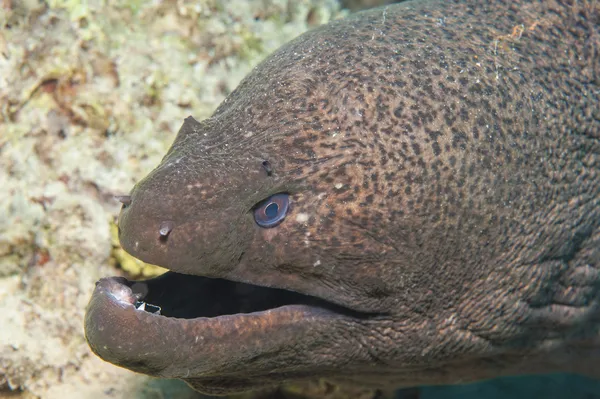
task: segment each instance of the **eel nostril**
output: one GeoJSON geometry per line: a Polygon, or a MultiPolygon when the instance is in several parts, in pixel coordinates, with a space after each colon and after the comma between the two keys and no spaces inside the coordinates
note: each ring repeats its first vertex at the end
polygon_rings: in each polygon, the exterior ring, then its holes
{"type": "Polygon", "coordinates": [[[131,196],[127,195],[118,195],[113,197],[115,198],[115,199],[122,203],[124,207],[126,207],[130,205],[132,201],[131,198],[131,196]]]}
{"type": "Polygon", "coordinates": [[[162,241],[166,241],[166,240],[173,229],[174,225],[172,221],[166,221],[162,222],[159,228],[159,239],[162,241]]]}
{"type": "Polygon", "coordinates": [[[262,165],[267,174],[267,176],[271,176],[273,171],[272,168],[271,164],[268,160],[264,160],[262,163],[262,165]]]}

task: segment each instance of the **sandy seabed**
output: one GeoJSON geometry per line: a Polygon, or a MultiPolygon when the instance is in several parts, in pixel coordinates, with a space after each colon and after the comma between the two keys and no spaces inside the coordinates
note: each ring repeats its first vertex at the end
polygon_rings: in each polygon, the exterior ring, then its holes
{"type": "MultiPolygon", "coordinates": [[[[205,119],[249,71],[270,52],[312,26],[346,15],[336,0],[256,0],[138,1],[2,0],[0,4],[0,315],[0,398],[200,398],[182,382],[151,379],[105,363],[90,352],[83,334],[83,315],[95,282],[102,276],[120,274],[141,278],[161,272],[128,257],[119,247],[115,237],[115,219],[120,205],[112,196],[128,192],[133,184],[157,165],[186,116],[205,119]]],[[[506,379],[463,387],[424,388],[421,398],[531,398],[600,398],[600,384],[579,377],[547,376],[543,377],[506,379]]],[[[319,382],[301,390],[306,397],[373,397],[373,392],[333,390],[319,382]]],[[[298,387],[280,391],[281,397],[299,397],[298,387]]]]}

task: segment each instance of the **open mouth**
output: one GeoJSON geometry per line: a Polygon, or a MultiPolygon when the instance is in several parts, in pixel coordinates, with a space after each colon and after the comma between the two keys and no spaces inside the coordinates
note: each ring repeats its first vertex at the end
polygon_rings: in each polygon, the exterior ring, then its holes
{"type": "Polygon", "coordinates": [[[169,271],[161,276],[143,281],[131,281],[123,279],[119,279],[123,285],[129,287],[135,300],[134,305],[137,310],[174,318],[186,319],[203,318],[212,318],[227,315],[246,314],[266,311],[286,306],[295,306],[302,305],[310,308],[315,312],[327,312],[361,318],[370,316],[319,298],[287,290],[259,286],[222,279],[191,275],[186,275],[169,271]]]}
{"type": "MultiPolygon", "coordinates": [[[[210,382],[203,383],[203,390],[212,389],[212,378],[221,377],[231,379],[242,370],[257,370],[258,365],[268,364],[283,356],[298,356],[298,349],[324,345],[335,337],[330,331],[360,320],[380,316],[359,312],[312,296],[277,288],[270,288],[226,280],[168,272],[158,277],[143,281],[131,281],[121,277],[102,278],[97,284],[86,311],[85,322],[85,336],[92,350],[104,360],[134,371],[165,378],[205,378],[210,382]]],[[[281,370],[282,375],[290,376],[292,371],[281,370]]],[[[254,385],[255,380],[241,385],[254,385]]],[[[298,373],[292,361],[293,373],[298,373]]]]}

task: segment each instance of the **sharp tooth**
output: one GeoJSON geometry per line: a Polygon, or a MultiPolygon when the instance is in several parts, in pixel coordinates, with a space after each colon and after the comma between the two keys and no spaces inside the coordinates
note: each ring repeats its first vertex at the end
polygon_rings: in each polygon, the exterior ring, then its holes
{"type": "Polygon", "coordinates": [[[151,313],[153,314],[160,315],[161,311],[161,307],[155,305],[149,304],[147,305],[146,311],[151,313]]]}
{"type": "Polygon", "coordinates": [[[141,301],[136,301],[134,305],[137,310],[145,311],[153,314],[160,315],[161,313],[161,308],[160,306],[152,305],[152,304],[141,301]]]}

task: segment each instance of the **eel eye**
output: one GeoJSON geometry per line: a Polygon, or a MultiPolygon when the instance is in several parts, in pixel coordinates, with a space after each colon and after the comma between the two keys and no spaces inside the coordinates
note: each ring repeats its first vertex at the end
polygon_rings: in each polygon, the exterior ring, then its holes
{"type": "Polygon", "coordinates": [[[285,193],[280,193],[271,196],[257,205],[254,211],[254,217],[257,224],[262,227],[267,228],[274,227],[284,220],[289,207],[289,196],[285,193]]]}

